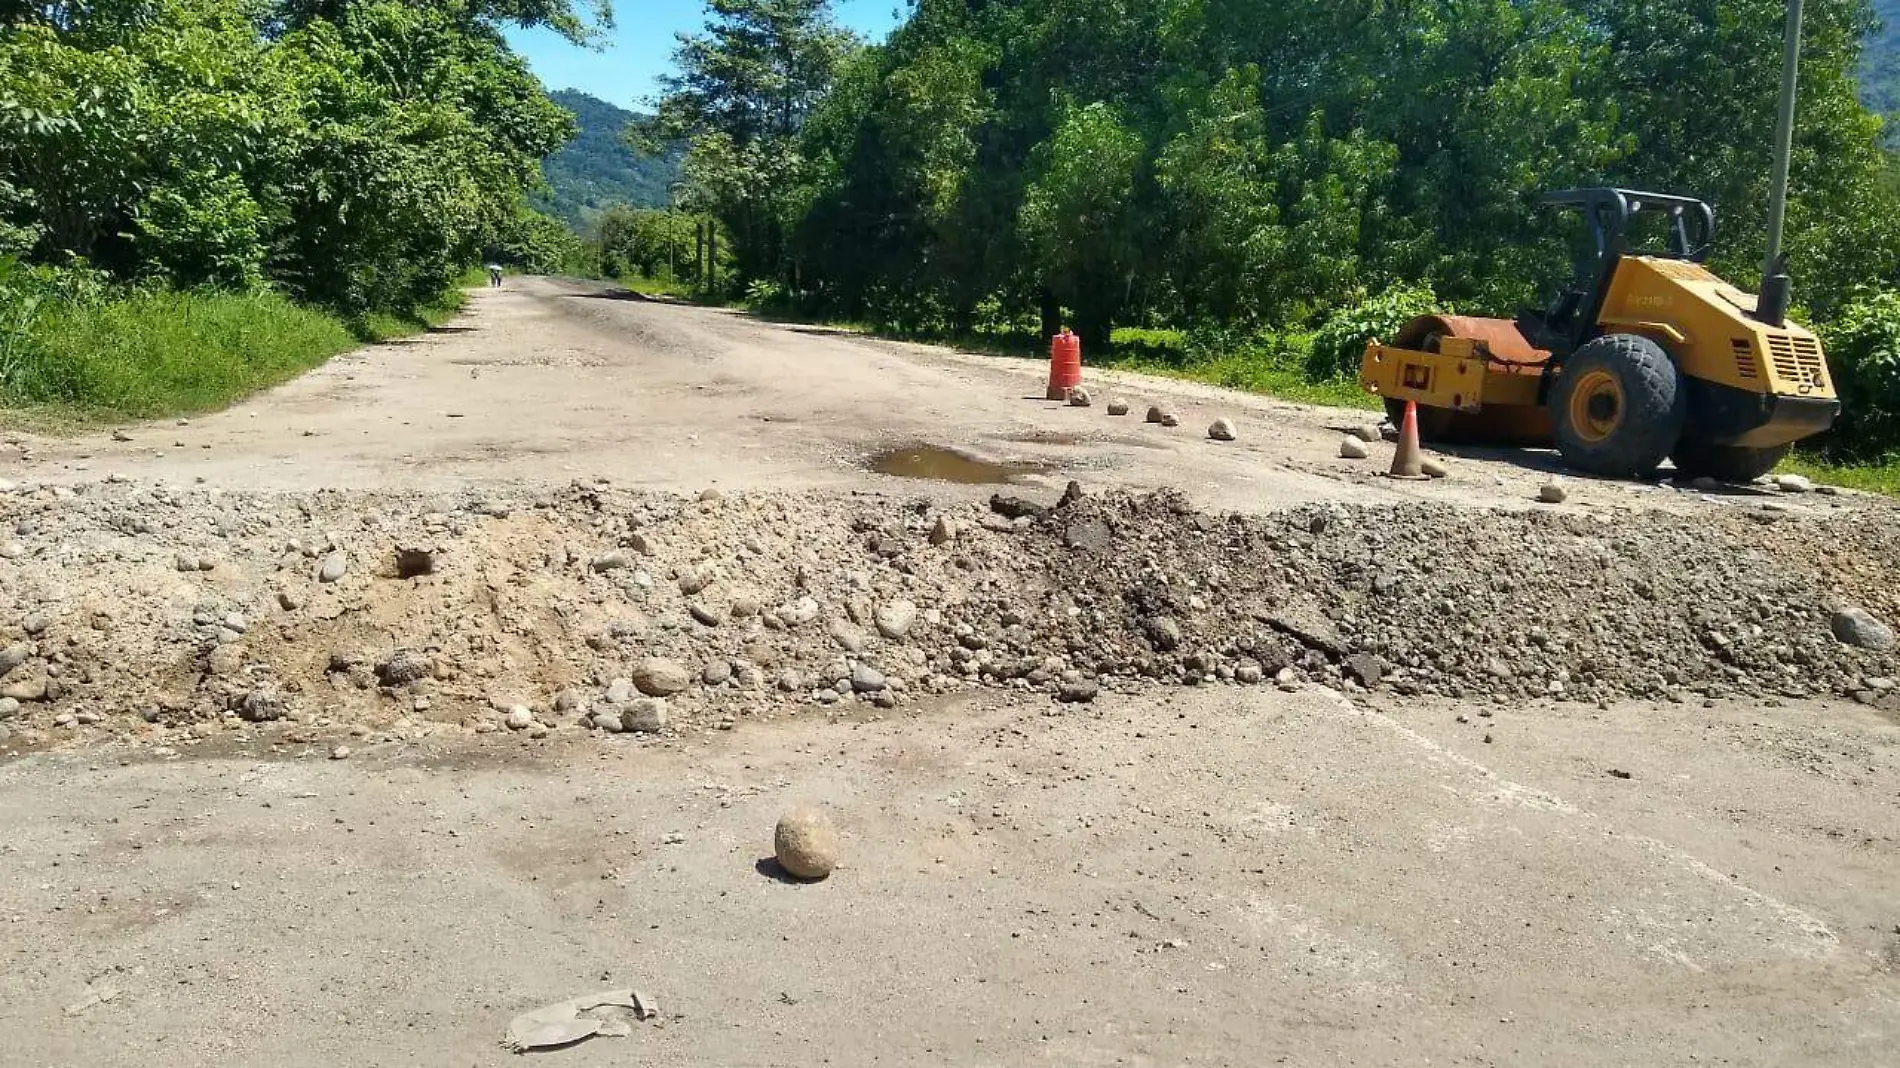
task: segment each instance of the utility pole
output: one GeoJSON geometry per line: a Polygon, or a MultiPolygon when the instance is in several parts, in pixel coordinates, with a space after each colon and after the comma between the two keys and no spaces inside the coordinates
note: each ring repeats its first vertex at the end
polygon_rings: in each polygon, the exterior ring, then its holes
{"type": "Polygon", "coordinates": [[[1783,262],[1783,241],[1802,37],[1803,0],[1788,0],[1782,83],[1776,130],[1768,221],[1768,237],[1761,290],[1758,297],[1757,318],[1777,327],[1785,322],[1791,287],[1783,262]]]}

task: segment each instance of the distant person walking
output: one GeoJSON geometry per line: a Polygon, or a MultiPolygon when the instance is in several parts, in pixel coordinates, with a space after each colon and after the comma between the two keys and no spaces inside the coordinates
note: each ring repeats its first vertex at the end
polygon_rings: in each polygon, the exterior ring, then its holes
{"type": "Polygon", "coordinates": [[[503,269],[500,265],[492,263],[486,266],[490,277],[491,287],[498,288],[502,285],[502,279],[503,269]]]}

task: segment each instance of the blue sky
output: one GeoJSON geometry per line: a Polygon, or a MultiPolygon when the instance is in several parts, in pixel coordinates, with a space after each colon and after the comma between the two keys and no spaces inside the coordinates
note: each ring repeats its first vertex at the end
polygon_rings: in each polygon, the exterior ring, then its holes
{"type": "MultiPolygon", "coordinates": [[[[618,0],[615,6],[618,25],[608,46],[599,52],[578,49],[548,31],[509,32],[509,39],[549,89],[577,88],[623,108],[639,108],[657,91],[656,78],[670,67],[676,32],[698,32],[706,22],[703,0],[618,0]]],[[[870,39],[880,39],[899,22],[907,0],[834,0],[839,21],[870,39]]]]}

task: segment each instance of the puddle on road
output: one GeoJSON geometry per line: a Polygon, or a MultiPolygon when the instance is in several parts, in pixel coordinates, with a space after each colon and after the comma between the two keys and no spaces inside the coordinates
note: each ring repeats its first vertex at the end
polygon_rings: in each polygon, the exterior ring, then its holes
{"type": "Polygon", "coordinates": [[[1046,472],[1046,466],[1023,463],[1003,463],[981,460],[961,452],[935,446],[922,445],[888,451],[872,457],[868,466],[876,473],[902,478],[934,480],[963,484],[1008,484],[1024,476],[1046,472]]]}

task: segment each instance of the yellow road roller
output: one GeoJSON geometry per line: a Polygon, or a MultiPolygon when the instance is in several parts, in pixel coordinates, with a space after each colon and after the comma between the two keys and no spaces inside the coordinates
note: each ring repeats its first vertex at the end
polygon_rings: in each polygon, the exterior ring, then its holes
{"type": "Polygon", "coordinates": [[[1545,202],[1582,212],[1595,247],[1573,283],[1544,308],[1507,320],[1432,314],[1412,321],[1389,343],[1371,342],[1362,359],[1362,385],[1381,396],[1396,423],[1407,400],[1418,402],[1420,435],[1428,441],[1557,447],[1567,465],[1586,473],[1615,478],[1644,477],[1672,458],[1679,476],[1747,482],[1771,471],[1797,441],[1828,429],[1841,410],[1821,345],[1813,332],[1786,320],[1789,287],[1785,269],[1771,262],[1758,297],[1729,284],[1704,267],[1716,224],[1711,206],[1693,198],[1616,188],[1590,188],[1551,193],[1545,202]],[[1643,252],[1632,247],[1633,234],[1647,238],[1643,252]]]}

